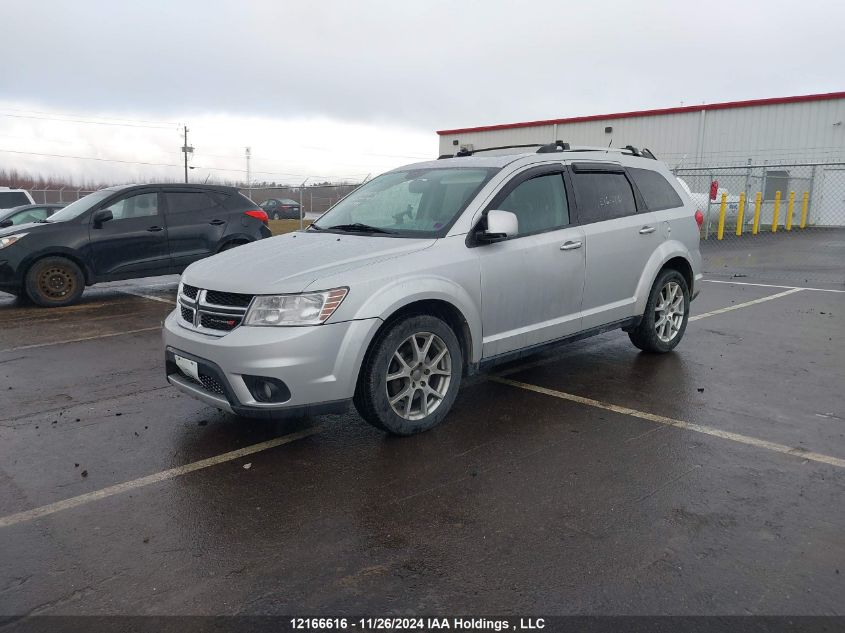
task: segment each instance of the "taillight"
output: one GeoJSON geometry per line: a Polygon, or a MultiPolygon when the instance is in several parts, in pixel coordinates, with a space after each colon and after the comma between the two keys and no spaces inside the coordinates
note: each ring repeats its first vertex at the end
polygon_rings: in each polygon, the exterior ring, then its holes
{"type": "Polygon", "coordinates": [[[268,224],[268,216],[266,212],[262,210],[245,210],[245,215],[261,220],[264,224],[268,224]]]}
{"type": "Polygon", "coordinates": [[[699,229],[701,228],[704,222],[704,215],[701,210],[696,210],[695,215],[695,220],[697,224],[699,229]]]}

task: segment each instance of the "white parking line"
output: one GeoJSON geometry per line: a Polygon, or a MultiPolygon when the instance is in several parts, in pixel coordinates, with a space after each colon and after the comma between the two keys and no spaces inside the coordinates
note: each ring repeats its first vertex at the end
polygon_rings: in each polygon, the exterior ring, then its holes
{"type": "Polygon", "coordinates": [[[637,410],[534,385],[492,375],[489,380],[503,384],[573,402],[665,425],[708,435],[763,449],[829,465],[845,468],[845,459],[834,457],[776,443],[703,425],[688,422],[637,410]]]}
{"type": "Polygon", "coordinates": [[[176,301],[173,300],[132,291],[128,290],[118,290],[119,293],[138,297],[150,300],[169,304],[176,305],[176,301]]]}
{"type": "Polygon", "coordinates": [[[322,427],[315,427],[256,444],[215,456],[94,491],[39,507],[0,518],[0,528],[38,519],[49,515],[153,484],[260,452],[322,432],[322,427]]]}
{"type": "Polygon", "coordinates": [[[778,285],[758,283],[731,281],[725,280],[703,279],[701,281],[712,283],[764,287],[790,289],[806,290],[822,292],[839,293],[845,293],[845,290],[819,288],[811,287],[802,287],[783,285],[778,285]]]}
{"type": "Polygon", "coordinates": [[[27,345],[3,349],[0,349],[0,353],[9,352],[46,347],[71,343],[88,341],[125,335],[139,333],[156,330],[160,330],[161,326],[150,327],[118,332],[78,338],[58,341],[27,345]]]}
{"type": "Polygon", "coordinates": [[[799,292],[804,288],[792,288],[792,289],[757,299],[719,309],[698,315],[692,316],[689,319],[690,322],[702,319],[708,317],[724,313],[765,302],[799,292]]]}

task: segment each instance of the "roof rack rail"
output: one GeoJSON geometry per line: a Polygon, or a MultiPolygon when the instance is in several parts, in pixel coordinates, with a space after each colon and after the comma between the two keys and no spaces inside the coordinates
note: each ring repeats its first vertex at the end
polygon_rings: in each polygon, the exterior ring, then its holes
{"type": "Polygon", "coordinates": [[[559,140],[557,140],[552,143],[540,146],[535,153],[550,153],[566,151],[570,151],[570,144],[559,140]]]}
{"type": "Polygon", "coordinates": [[[447,154],[440,155],[437,159],[442,159],[471,156],[478,153],[498,150],[513,149],[536,148],[537,154],[564,152],[609,152],[630,154],[634,156],[656,160],[656,157],[652,151],[646,148],[641,150],[632,145],[627,145],[621,148],[590,146],[572,146],[568,143],[558,140],[547,144],[526,144],[499,146],[475,149],[461,148],[455,155],[447,154]]]}
{"type": "Polygon", "coordinates": [[[462,148],[456,153],[454,155],[446,154],[439,156],[438,159],[457,157],[462,157],[471,156],[477,153],[507,149],[537,148],[543,146],[540,144],[520,144],[518,145],[509,145],[475,149],[462,148]]]}

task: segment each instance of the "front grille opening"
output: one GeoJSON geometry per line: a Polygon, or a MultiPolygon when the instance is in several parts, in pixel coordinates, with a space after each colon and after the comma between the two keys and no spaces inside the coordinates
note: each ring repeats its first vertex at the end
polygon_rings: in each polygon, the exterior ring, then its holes
{"type": "Polygon", "coordinates": [[[241,317],[237,316],[232,316],[214,315],[201,313],[200,318],[200,325],[204,328],[226,331],[230,331],[239,325],[241,321],[241,317]]]}
{"type": "Polygon", "coordinates": [[[190,299],[194,300],[198,297],[199,288],[189,285],[183,284],[182,291],[184,295],[190,299]]]}
{"type": "Polygon", "coordinates": [[[253,295],[234,293],[223,292],[208,290],[205,297],[205,303],[222,306],[239,307],[247,308],[252,300],[253,295]]]}
{"type": "Polygon", "coordinates": [[[214,377],[200,372],[200,381],[203,388],[218,395],[225,396],[225,390],[221,382],[214,377]]]}
{"type": "Polygon", "coordinates": [[[189,323],[193,323],[194,315],[194,310],[190,308],[184,306],[180,306],[181,313],[182,319],[189,323]]]}

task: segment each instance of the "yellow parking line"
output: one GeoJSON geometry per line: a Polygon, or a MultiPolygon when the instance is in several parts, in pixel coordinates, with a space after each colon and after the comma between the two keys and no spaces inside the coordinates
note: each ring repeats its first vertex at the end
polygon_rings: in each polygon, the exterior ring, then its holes
{"type": "Polygon", "coordinates": [[[776,443],[703,425],[688,422],[604,402],[497,376],[491,376],[491,381],[577,403],[661,424],[708,435],[763,449],[829,465],[845,468],[845,459],[834,457],[776,443]]]}
{"type": "Polygon", "coordinates": [[[799,292],[804,289],[800,288],[792,288],[792,289],[743,303],[737,304],[698,315],[692,316],[689,319],[690,322],[716,315],[747,307],[782,297],[799,292]]]}
{"type": "Polygon", "coordinates": [[[0,518],[0,528],[34,520],[65,510],[83,505],[193,472],[231,461],[301,439],[321,432],[323,427],[315,427],[256,444],[139,478],[36,508],[0,518]]]}

